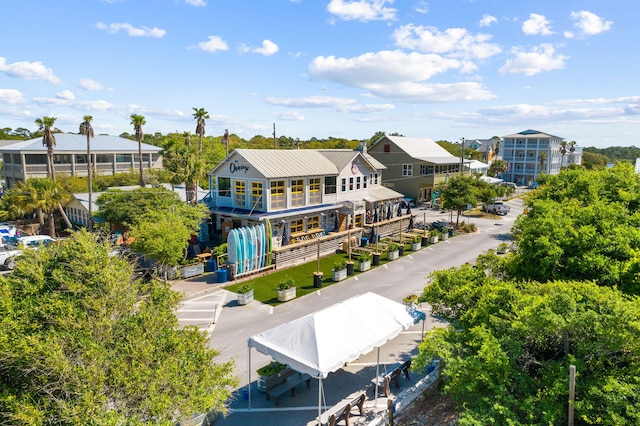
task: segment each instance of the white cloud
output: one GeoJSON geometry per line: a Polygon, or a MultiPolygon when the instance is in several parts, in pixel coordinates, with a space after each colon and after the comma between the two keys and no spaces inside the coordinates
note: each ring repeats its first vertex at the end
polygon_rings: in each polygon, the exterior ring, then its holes
{"type": "Polygon", "coordinates": [[[361,113],[382,112],[391,110],[395,108],[392,104],[359,104],[356,100],[349,98],[314,96],[309,97],[295,98],[281,98],[269,97],[264,100],[271,105],[300,108],[331,108],[342,112],[361,113]]]}
{"type": "Polygon", "coordinates": [[[207,3],[203,0],[185,0],[185,3],[196,7],[203,7],[207,5],[207,3]]]}
{"type": "Polygon", "coordinates": [[[70,101],[75,99],[75,95],[69,90],[63,90],[62,92],[56,93],[56,97],[60,99],[66,100],[70,100],[70,101]]]}
{"type": "Polygon", "coordinates": [[[528,20],[524,21],[522,25],[522,31],[527,35],[541,35],[545,36],[553,34],[553,32],[550,28],[550,23],[545,16],[533,13],[531,13],[528,20]]]}
{"type": "Polygon", "coordinates": [[[262,43],[262,47],[251,50],[255,53],[261,54],[265,56],[270,56],[278,52],[279,48],[278,45],[271,41],[267,39],[265,39],[262,43]]]}
{"type": "Polygon", "coordinates": [[[464,63],[458,60],[445,58],[436,54],[407,53],[397,50],[395,51],[383,51],[375,53],[368,53],[352,58],[338,58],[334,56],[314,58],[309,67],[310,75],[319,80],[328,80],[354,87],[368,87],[372,85],[395,83],[409,81],[422,81],[449,70],[462,68],[464,63]]]}
{"type": "Polygon", "coordinates": [[[21,104],[26,102],[23,95],[20,91],[13,89],[0,89],[0,103],[11,105],[16,105],[21,104]]]}
{"type": "Polygon", "coordinates": [[[614,22],[610,21],[607,21],[591,12],[587,11],[579,11],[577,12],[573,12],[569,15],[574,21],[574,25],[579,29],[582,34],[587,35],[596,35],[609,30],[614,22]]]}
{"type": "Polygon", "coordinates": [[[415,10],[416,12],[421,14],[425,14],[429,12],[429,3],[425,1],[421,1],[416,5],[415,10]]]}
{"type": "Polygon", "coordinates": [[[487,27],[493,24],[498,22],[497,18],[495,16],[484,14],[478,24],[481,27],[487,27]]]}
{"type": "Polygon", "coordinates": [[[394,0],[356,0],[352,1],[346,0],[331,0],[327,8],[330,13],[344,20],[357,20],[362,22],[366,22],[376,20],[394,20],[397,9],[386,7],[386,3],[392,4],[394,0]]]}
{"type": "Polygon", "coordinates": [[[217,51],[225,51],[229,49],[227,43],[223,39],[218,36],[209,36],[207,41],[198,43],[198,46],[201,50],[213,53],[217,51]]]}
{"type": "Polygon", "coordinates": [[[45,67],[40,61],[34,62],[28,62],[22,61],[9,64],[6,63],[6,58],[0,56],[0,72],[4,72],[7,75],[25,80],[42,80],[54,84],[60,84],[61,82],[60,78],[54,75],[53,71],[49,68],[45,67]]]}
{"type": "Polygon", "coordinates": [[[83,89],[89,91],[101,91],[105,90],[112,91],[113,89],[105,87],[102,83],[99,82],[88,78],[83,78],[78,82],[78,86],[83,89]]]}
{"type": "Polygon", "coordinates": [[[378,96],[404,102],[423,103],[432,103],[462,101],[487,100],[496,97],[480,83],[474,82],[464,82],[448,84],[432,84],[413,82],[404,82],[399,84],[372,86],[368,88],[373,93],[378,96]]]}
{"type": "Polygon", "coordinates": [[[502,74],[523,74],[527,76],[531,76],[541,72],[564,68],[565,62],[569,57],[556,53],[554,47],[550,44],[543,44],[533,48],[529,51],[525,51],[519,48],[514,48],[513,51],[515,57],[507,61],[504,66],[498,71],[502,74]]]}
{"type": "Polygon", "coordinates": [[[426,52],[445,54],[456,57],[463,57],[481,59],[485,59],[501,52],[500,47],[494,44],[489,43],[492,35],[484,34],[471,35],[465,28],[450,28],[442,32],[437,28],[429,26],[417,26],[410,24],[399,27],[393,34],[392,37],[396,46],[404,48],[426,52]]]}
{"type": "Polygon", "coordinates": [[[144,26],[137,28],[128,23],[117,23],[105,24],[100,22],[96,24],[96,28],[107,31],[112,34],[116,34],[122,30],[126,32],[129,36],[134,37],[147,37],[160,38],[166,35],[166,30],[160,29],[156,27],[150,28],[144,26]]]}
{"type": "Polygon", "coordinates": [[[283,111],[279,112],[275,112],[271,114],[280,120],[285,121],[304,121],[304,116],[298,112],[296,111],[283,111]]]}

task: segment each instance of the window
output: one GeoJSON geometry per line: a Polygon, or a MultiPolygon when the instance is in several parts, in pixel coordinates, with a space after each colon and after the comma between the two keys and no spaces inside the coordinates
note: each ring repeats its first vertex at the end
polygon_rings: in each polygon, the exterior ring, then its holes
{"type": "Polygon", "coordinates": [[[363,177],[363,188],[366,189],[367,187],[367,177],[365,174],[363,177]]]}
{"type": "Polygon", "coordinates": [[[251,208],[255,210],[262,211],[264,210],[263,203],[263,187],[262,182],[251,182],[251,208]]]}
{"type": "Polygon", "coordinates": [[[271,184],[271,209],[273,210],[278,209],[282,209],[286,208],[286,202],[285,181],[272,181],[271,184]]]}
{"type": "Polygon", "coordinates": [[[321,188],[321,182],[320,178],[309,178],[309,205],[316,204],[320,204],[322,199],[321,188]]]}
{"type": "Polygon", "coordinates": [[[54,154],[54,164],[71,164],[72,155],[70,154],[54,154]]]}
{"type": "Polygon", "coordinates": [[[132,159],[131,154],[116,154],[116,162],[119,163],[131,163],[132,159]]]}
{"type": "Polygon", "coordinates": [[[221,197],[230,197],[231,195],[231,179],[226,177],[219,177],[218,180],[218,196],[221,197]]]}
{"type": "Polygon", "coordinates": [[[304,220],[302,219],[291,220],[291,233],[294,234],[300,233],[304,232],[304,220]]]}
{"type": "Polygon", "coordinates": [[[308,218],[307,225],[307,229],[310,230],[315,229],[319,229],[320,227],[320,220],[319,216],[315,216],[308,218]]]}
{"type": "Polygon", "coordinates": [[[27,165],[34,164],[40,165],[44,164],[48,164],[47,154],[25,154],[25,162],[27,165]]]}
{"type": "Polygon", "coordinates": [[[324,178],[324,193],[327,194],[336,194],[337,190],[337,178],[334,176],[328,176],[324,178]]]}
{"type": "Polygon", "coordinates": [[[361,176],[357,176],[356,179],[356,190],[360,190],[361,188],[361,176]]]}
{"type": "Polygon", "coordinates": [[[412,168],[413,165],[411,164],[403,164],[402,167],[402,176],[411,176],[413,175],[412,168]]]}
{"type": "Polygon", "coordinates": [[[295,179],[291,181],[291,203],[292,207],[299,207],[305,205],[304,183],[304,179],[295,179]]]}
{"type": "Polygon", "coordinates": [[[391,145],[389,144],[384,144],[383,149],[384,152],[387,153],[391,152],[391,149],[390,151],[391,145]]]}
{"type": "Polygon", "coordinates": [[[240,180],[234,182],[235,189],[234,192],[234,203],[236,207],[245,208],[246,204],[246,185],[245,181],[238,181],[240,180]]]}
{"type": "Polygon", "coordinates": [[[346,188],[346,178],[342,178],[341,181],[341,192],[345,193],[347,189],[346,188]]]}
{"type": "Polygon", "coordinates": [[[353,191],[354,189],[354,179],[355,178],[351,177],[349,179],[349,191],[353,191]]]}
{"type": "Polygon", "coordinates": [[[378,180],[378,173],[376,173],[378,172],[374,173],[373,178],[373,184],[376,185],[379,183],[378,180]]]}
{"type": "Polygon", "coordinates": [[[75,163],[80,164],[86,164],[87,162],[87,155],[85,154],[76,154],[75,157],[75,163]]]}

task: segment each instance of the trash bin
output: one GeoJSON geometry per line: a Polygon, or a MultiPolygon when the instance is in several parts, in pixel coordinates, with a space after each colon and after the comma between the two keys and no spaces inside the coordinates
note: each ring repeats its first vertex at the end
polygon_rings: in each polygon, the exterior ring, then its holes
{"type": "Polygon", "coordinates": [[[227,272],[227,278],[229,281],[233,281],[235,278],[235,264],[225,264],[224,266],[224,270],[225,268],[227,272]]]}
{"type": "Polygon", "coordinates": [[[219,283],[226,283],[227,281],[227,269],[221,268],[223,269],[218,269],[216,272],[216,281],[219,283]]]}
{"type": "Polygon", "coordinates": [[[213,272],[217,270],[217,263],[215,259],[208,259],[205,265],[205,272],[213,272]]]}
{"type": "Polygon", "coordinates": [[[452,237],[454,233],[454,229],[453,228],[449,228],[448,231],[448,236],[451,237],[452,237]]]}
{"type": "Polygon", "coordinates": [[[362,237],[361,240],[361,247],[364,247],[368,245],[368,238],[364,237],[362,237]]]}

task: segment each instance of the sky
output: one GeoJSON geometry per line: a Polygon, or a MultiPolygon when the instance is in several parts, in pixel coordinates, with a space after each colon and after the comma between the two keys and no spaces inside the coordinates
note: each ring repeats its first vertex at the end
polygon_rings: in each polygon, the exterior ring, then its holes
{"type": "Polygon", "coordinates": [[[640,42],[639,3],[623,0],[277,0],[0,0],[0,127],[37,129],[34,120],[46,116],[57,117],[55,126],[65,132],[77,132],[84,115],[92,115],[95,133],[133,133],[130,114],[145,116],[144,133],[195,132],[194,108],[204,108],[211,116],[206,121],[206,135],[221,136],[226,130],[248,140],[254,136],[286,136],[296,139],[324,138],[370,139],[377,131],[456,142],[466,139],[487,139],[535,129],[587,147],[640,146],[640,57],[636,43],[640,42]]]}

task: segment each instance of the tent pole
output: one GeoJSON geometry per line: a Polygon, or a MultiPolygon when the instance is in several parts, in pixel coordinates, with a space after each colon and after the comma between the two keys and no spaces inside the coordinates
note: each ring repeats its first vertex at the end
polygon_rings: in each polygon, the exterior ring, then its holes
{"type": "Polygon", "coordinates": [[[322,402],[321,404],[322,386],[322,379],[323,378],[319,377],[318,382],[319,386],[318,395],[318,425],[321,426],[321,408],[322,402]]]}
{"type": "Polygon", "coordinates": [[[378,345],[377,352],[377,356],[376,373],[375,388],[374,386],[375,393],[375,397],[374,408],[378,407],[377,406],[378,392],[379,371],[380,355],[380,348],[378,345]]]}
{"type": "Polygon", "coordinates": [[[251,347],[248,347],[248,382],[247,386],[248,390],[248,408],[251,409],[251,347]]]}

